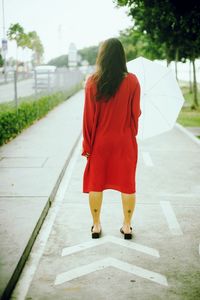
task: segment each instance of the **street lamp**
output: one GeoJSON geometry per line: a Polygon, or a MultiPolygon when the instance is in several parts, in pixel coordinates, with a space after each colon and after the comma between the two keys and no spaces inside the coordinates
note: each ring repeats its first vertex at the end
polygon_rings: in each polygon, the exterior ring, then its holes
{"type": "Polygon", "coordinates": [[[5,20],[4,5],[4,0],[2,0],[2,15],[3,19],[2,17],[3,21],[3,35],[2,44],[2,48],[4,63],[4,74],[5,82],[7,82],[7,72],[6,57],[7,47],[7,43],[5,29],[5,20]]]}

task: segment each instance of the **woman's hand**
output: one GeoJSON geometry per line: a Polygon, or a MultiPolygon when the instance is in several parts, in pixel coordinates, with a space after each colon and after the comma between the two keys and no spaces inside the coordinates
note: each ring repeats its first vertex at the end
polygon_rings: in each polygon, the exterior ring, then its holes
{"type": "Polygon", "coordinates": [[[90,154],[91,153],[86,153],[86,157],[88,160],[88,158],[90,154]]]}

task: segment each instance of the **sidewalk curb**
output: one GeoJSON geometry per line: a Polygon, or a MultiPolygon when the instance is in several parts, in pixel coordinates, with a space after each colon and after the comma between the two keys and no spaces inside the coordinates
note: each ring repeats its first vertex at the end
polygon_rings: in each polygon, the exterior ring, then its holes
{"type": "Polygon", "coordinates": [[[200,139],[199,139],[188,130],[183,126],[181,124],[177,123],[175,124],[176,128],[177,128],[186,135],[194,142],[199,146],[200,146],[200,139]]]}
{"type": "Polygon", "coordinates": [[[68,166],[69,162],[78,143],[81,137],[82,133],[82,131],[81,131],[78,136],[62,168],[59,176],[55,184],[44,208],[39,218],[31,235],[22,255],[4,291],[1,298],[3,300],[9,299],[10,296],[17,282],[25,264],[26,260],[27,260],[32,248],[36,238],[45,219],[47,215],[52,203],[55,198],[57,190],[68,166]]]}

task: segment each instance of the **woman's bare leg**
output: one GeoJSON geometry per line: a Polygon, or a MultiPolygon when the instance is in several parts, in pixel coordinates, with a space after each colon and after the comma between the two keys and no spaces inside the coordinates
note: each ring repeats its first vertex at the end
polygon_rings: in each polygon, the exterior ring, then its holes
{"type": "Polygon", "coordinates": [[[103,196],[103,192],[97,192],[91,191],[93,192],[89,192],[89,200],[90,208],[93,219],[93,223],[94,227],[93,228],[93,232],[99,232],[101,228],[100,215],[101,208],[103,196]]]}
{"type": "Polygon", "coordinates": [[[135,194],[129,194],[121,193],[122,202],[123,208],[124,217],[123,226],[123,231],[126,233],[130,233],[131,231],[130,229],[132,216],[135,208],[135,194]]]}

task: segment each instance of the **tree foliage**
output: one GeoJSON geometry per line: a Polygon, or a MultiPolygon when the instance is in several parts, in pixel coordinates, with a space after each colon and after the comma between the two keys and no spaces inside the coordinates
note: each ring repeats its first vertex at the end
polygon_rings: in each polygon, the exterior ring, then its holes
{"type": "Polygon", "coordinates": [[[200,56],[200,1],[193,0],[181,2],[177,0],[161,0],[163,1],[155,0],[115,0],[114,2],[119,6],[128,6],[128,13],[133,19],[134,27],[142,33],[146,33],[150,41],[156,46],[160,45],[164,50],[168,63],[173,60],[178,61],[184,61],[189,58],[192,61],[194,78],[194,106],[198,106],[197,95],[197,89],[195,69],[195,59],[200,56]]]}
{"type": "Polygon", "coordinates": [[[11,24],[8,30],[7,35],[9,40],[17,42],[16,43],[18,48],[19,47],[20,47],[22,43],[23,45],[23,40],[25,35],[23,27],[18,23],[14,24],[11,24]]]}
{"type": "Polygon", "coordinates": [[[90,46],[92,47],[88,47],[78,50],[78,54],[80,54],[80,55],[82,59],[82,60],[86,60],[88,61],[90,65],[95,65],[97,55],[99,46],[90,46]]]}
{"type": "Polygon", "coordinates": [[[37,64],[39,64],[42,56],[44,52],[44,49],[41,41],[36,31],[25,33],[24,28],[18,23],[14,23],[16,24],[11,24],[7,32],[7,36],[9,40],[14,41],[16,42],[17,46],[17,47],[26,48],[32,49],[36,56],[37,64]]]}
{"type": "Polygon", "coordinates": [[[2,55],[0,53],[0,66],[1,68],[4,64],[4,61],[2,55]]]}
{"type": "Polygon", "coordinates": [[[126,56],[127,61],[131,60],[139,56],[145,56],[146,58],[153,59],[164,59],[165,54],[164,53],[163,46],[161,45],[157,45],[154,43],[152,41],[146,33],[140,32],[139,30],[132,28],[130,28],[120,32],[120,34],[119,38],[123,45],[125,50],[126,56]]]}
{"type": "Polygon", "coordinates": [[[41,58],[44,52],[44,49],[40,39],[36,31],[30,31],[32,32],[28,32],[27,37],[27,47],[34,51],[34,52],[36,56],[36,60],[37,64],[40,64],[41,58]]]}
{"type": "Polygon", "coordinates": [[[61,56],[51,59],[48,63],[48,65],[53,65],[59,67],[67,67],[68,65],[68,55],[61,55],[61,56]]]}

